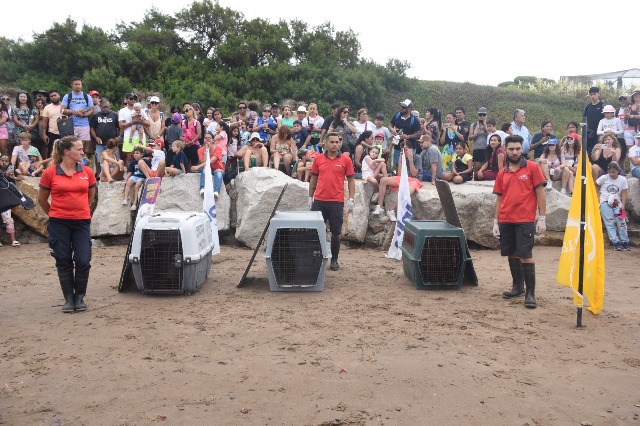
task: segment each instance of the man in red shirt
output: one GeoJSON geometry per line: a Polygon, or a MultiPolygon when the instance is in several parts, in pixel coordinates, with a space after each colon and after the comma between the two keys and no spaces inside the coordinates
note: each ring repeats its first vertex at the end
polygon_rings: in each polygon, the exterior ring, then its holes
{"type": "Polygon", "coordinates": [[[350,156],[341,154],[342,138],[338,133],[332,132],[327,135],[324,153],[315,157],[312,167],[309,189],[310,205],[310,210],[321,212],[324,220],[329,222],[331,237],[331,257],[330,270],[339,270],[338,257],[343,219],[344,199],[344,179],[347,177],[349,198],[346,204],[347,213],[353,212],[355,189],[354,168],[350,156]]]}
{"type": "Polygon", "coordinates": [[[545,219],[546,209],[546,196],[544,188],[547,183],[538,164],[523,157],[522,152],[523,137],[516,135],[505,138],[508,162],[507,166],[500,170],[495,181],[493,192],[497,195],[493,231],[494,236],[500,239],[501,255],[509,257],[509,264],[513,280],[512,290],[503,292],[504,298],[512,298],[523,294],[526,282],[525,307],[530,308],[536,308],[535,291],[535,265],[532,255],[532,251],[534,240],[534,233],[544,233],[546,229],[545,219]],[[539,214],[536,225],[536,209],[539,214]]]}

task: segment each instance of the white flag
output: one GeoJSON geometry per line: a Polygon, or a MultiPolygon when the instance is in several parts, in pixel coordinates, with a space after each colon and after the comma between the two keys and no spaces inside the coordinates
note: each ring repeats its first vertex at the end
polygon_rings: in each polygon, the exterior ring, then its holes
{"type": "Polygon", "coordinates": [[[212,240],[214,245],[213,247],[212,254],[216,254],[220,253],[220,249],[218,231],[218,226],[215,203],[214,190],[210,161],[209,149],[205,149],[204,153],[206,160],[206,164],[204,169],[205,179],[203,209],[209,218],[211,224],[212,240]]]}
{"type": "Polygon", "coordinates": [[[391,244],[385,257],[400,260],[402,257],[401,247],[402,247],[405,225],[406,222],[412,219],[412,212],[411,199],[408,178],[408,168],[406,164],[406,156],[403,149],[402,162],[403,160],[398,195],[398,204],[396,216],[397,217],[396,226],[391,244]]]}

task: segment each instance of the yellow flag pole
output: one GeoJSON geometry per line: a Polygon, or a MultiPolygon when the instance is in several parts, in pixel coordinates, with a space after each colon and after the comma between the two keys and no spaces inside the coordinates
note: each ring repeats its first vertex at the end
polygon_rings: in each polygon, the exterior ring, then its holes
{"type": "MultiPolygon", "coordinates": [[[[587,134],[588,134],[586,121],[586,117],[584,117],[584,121],[581,125],[583,138],[583,142],[581,145],[581,172],[580,180],[582,187],[580,203],[580,216],[579,239],[579,257],[578,280],[578,292],[583,297],[584,260],[584,252],[585,236],[586,220],[585,216],[586,204],[586,185],[587,181],[586,176],[586,161],[588,138],[587,134]]],[[[582,306],[577,306],[577,328],[582,327],[582,306]]]]}

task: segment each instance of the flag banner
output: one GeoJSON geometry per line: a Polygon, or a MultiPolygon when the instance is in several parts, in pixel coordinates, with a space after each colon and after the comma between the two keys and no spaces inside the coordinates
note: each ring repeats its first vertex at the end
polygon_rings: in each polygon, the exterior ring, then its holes
{"type": "Polygon", "coordinates": [[[220,253],[220,248],[218,232],[218,226],[215,203],[214,190],[214,186],[212,178],[212,174],[210,164],[210,157],[208,148],[204,153],[206,160],[206,164],[204,168],[205,178],[203,209],[204,212],[208,217],[211,224],[212,239],[214,246],[212,250],[212,254],[216,254],[220,253]]]}
{"type": "Polygon", "coordinates": [[[598,196],[592,175],[590,161],[586,158],[586,184],[585,195],[581,184],[582,168],[582,161],[578,162],[576,173],[576,180],[569,211],[557,276],[557,282],[561,285],[572,288],[575,307],[585,307],[594,314],[598,314],[602,310],[604,299],[605,265],[604,254],[604,242],[598,196]],[[586,197],[585,208],[585,217],[583,275],[583,294],[579,294],[580,243],[579,239],[581,214],[580,209],[582,196],[586,197]]]}
{"type": "Polygon", "coordinates": [[[402,252],[401,249],[403,241],[405,225],[405,222],[412,220],[412,211],[411,200],[406,163],[406,156],[403,149],[402,161],[403,162],[398,193],[398,204],[396,217],[397,217],[396,225],[392,241],[387,254],[386,257],[401,260],[402,256],[402,252]]]}
{"type": "Polygon", "coordinates": [[[139,202],[139,207],[137,213],[135,222],[138,223],[141,218],[153,214],[154,208],[160,189],[162,178],[160,177],[153,177],[145,180],[145,182],[139,202]]]}

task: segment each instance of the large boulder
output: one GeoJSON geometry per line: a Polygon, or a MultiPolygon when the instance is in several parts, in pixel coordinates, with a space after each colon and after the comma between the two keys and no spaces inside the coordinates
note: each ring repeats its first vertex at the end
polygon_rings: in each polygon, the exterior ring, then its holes
{"type": "Polygon", "coordinates": [[[24,177],[24,179],[17,182],[17,186],[24,194],[32,199],[36,205],[36,207],[26,211],[23,206],[18,206],[12,209],[12,215],[18,219],[32,230],[44,237],[48,236],[47,228],[48,216],[38,204],[38,191],[40,178],[32,177],[24,177]]]}
{"type": "MultiPolygon", "coordinates": [[[[344,217],[342,229],[342,239],[357,242],[365,242],[369,221],[370,205],[373,192],[373,186],[368,182],[361,180],[356,180],[355,187],[354,208],[352,213],[348,214],[344,211],[344,217]]],[[[345,180],[344,192],[345,198],[345,203],[348,198],[348,185],[345,180]]]]}
{"type": "Polygon", "coordinates": [[[236,233],[236,239],[251,248],[255,248],[268,221],[276,201],[284,185],[289,184],[278,207],[278,211],[308,211],[308,184],[291,178],[281,172],[272,169],[257,167],[239,174],[234,183],[236,194],[236,212],[237,216],[236,233]]]}
{"type": "MultiPolygon", "coordinates": [[[[203,211],[203,199],[199,193],[200,174],[196,173],[189,173],[183,176],[169,177],[163,178],[158,197],[156,201],[155,212],[183,211],[192,211],[199,212],[203,211]]],[[[228,231],[230,228],[230,211],[231,201],[223,184],[216,205],[216,212],[219,231],[228,231]]]]}
{"type": "MultiPolygon", "coordinates": [[[[130,205],[121,205],[123,197],[125,185],[124,181],[110,183],[102,182],[98,182],[97,187],[98,200],[96,209],[93,213],[91,224],[91,237],[97,237],[126,235],[130,235],[132,231],[132,213],[130,209],[130,205]]],[[[133,188],[130,194],[130,199],[132,196],[133,188]]]]}
{"type": "Polygon", "coordinates": [[[626,209],[628,212],[630,217],[633,222],[640,222],[640,179],[633,177],[627,177],[628,185],[629,185],[627,202],[626,205],[626,209]]]}

